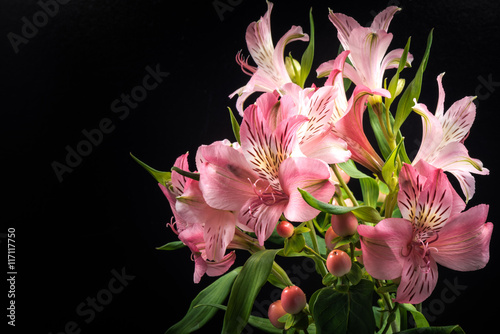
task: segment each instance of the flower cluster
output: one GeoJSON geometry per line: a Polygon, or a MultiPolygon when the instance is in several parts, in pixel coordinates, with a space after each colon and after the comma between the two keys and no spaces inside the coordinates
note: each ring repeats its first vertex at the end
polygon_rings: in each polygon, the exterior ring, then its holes
{"type": "MultiPolygon", "coordinates": [[[[334,59],[322,63],[315,72],[324,84],[305,85],[311,67],[314,50],[314,29],[311,15],[311,35],[305,34],[301,27],[293,26],[275,45],[271,36],[271,12],[274,4],[267,2],[268,9],[264,16],[249,25],[246,32],[247,47],[255,66],[239,52],[235,61],[251,79],[229,97],[237,97],[236,106],[241,122],[231,113],[236,141],[223,140],[199,147],[195,156],[196,172],[190,171],[187,153],[177,159],[171,172],[159,172],[140,162],[159,182],[159,186],[169,201],[174,217],[170,225],[180,241],[167,244],[163,249],[173,249],[186,245],[191,251],[195,266],[194,280],[197,284],[204,275],[219,276],[227,272],[235,262],[235,249],[244,249],[253,254],[241,271],[231,272],[220,279],[236,277],[227,307],[224,328],[230,328],[237,317],[253,323],[249,312],[234,315],[229,311],[248,288],[236,288],[262,280],[283,287],[292,285],[286,273],[274,260],[275,255],[313,258],[325,285],[311,297],[309,306],[301,289],[294,290],[300,303],[286,296],[269,311],[272,324],[280,328],[308,331],[311,326],[326,331],[336,325],[334,316],[326,317],[328,301],[364,295],[372,319],[371,295],[374,286],[382,301],[380,321],[371,320],[367,328],[394,326],[394,314],[401,305],[413,313],[418,311],[407,304],[419,304],[431,295],[438,279],[438,264],[459,271],[482,269],[488,262],[492,223],[487,223],[488,205],[481,205],[465,210],[467,202],[475,193],[474,174],[489,174],[480,161],[470,157],[464,143],[475,117],[474,97],[463,97],[444,112],[443,74],[438,76],[439,99],[434,115],[418,98],[432,38],[431,31],[426,52],[414,79],[407,85],[399,74],[414,61],[408,46],[388,51],[393,35],[388,31],[391,20],[401,8],[390,6],[375,17],[370,27],[363,27],[351,17],[330,11],[328,17],[337,30],[342,49],[334,59]],[[421,118],[423,135],[420,148],[412,161],[406,153],[400,127],[412,111],[421,118]],[[310,42],[300,61],[284,54],[285,46],[292,41],[310,42]],[[369,114],[371,128],[377,140],[375,148],[365,134],[365,113],[369,114]],[[347,185],[350,179],[359,179],[363,197],[357,198],[347,185]],[[459,181],[463,195],[457,193],[447,178],[450,174],[459,181]],[[259,92],[253,103],[246,103],[249,96],[259,92]],[[281,248],[268,246],[270,236],[281,248]],[[390,110],[396,101],[396,112],[390,110]]],[[[348,316],[345,332],[354,332],[356,328],[348,316]]],[[[199,308],[191,308],[189,312],[206,312],[199,308]]],[[[256,322],[264,330],[268,323],[256,322]]]]}

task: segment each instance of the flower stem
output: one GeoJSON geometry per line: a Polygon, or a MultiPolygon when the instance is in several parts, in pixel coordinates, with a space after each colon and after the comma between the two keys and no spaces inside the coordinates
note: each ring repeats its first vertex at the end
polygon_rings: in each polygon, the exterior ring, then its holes
{"type": "Polygon", "coordinates": [[[320,255],[319,249],[316,232],[315,227],[312,221],[307,221],[306,224],[309,229],[310,229],[309,233],[312,241],[313,249],[310,249],[307,245],[306,247],[318,258],[322,260],[320,261],[315,261],[317,268],[319,272],[322,276],[323,278],[327,273],[327,271],[325,265],[326,260],[320,255]]]}
{"type": "Polygon", "coordinates": [[[358,203],[353,194],[343,179],[338,168],[336,164],[331,164],[332,168],[341,186],[346,192],[348,196],[351,200],[352,201],[354,206],[358,206],[358,203]]]}

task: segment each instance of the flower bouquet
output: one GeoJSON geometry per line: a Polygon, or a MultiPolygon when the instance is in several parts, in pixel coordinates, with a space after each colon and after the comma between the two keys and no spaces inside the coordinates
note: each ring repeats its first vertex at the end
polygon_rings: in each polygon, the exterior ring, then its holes
{"type": "Polygon", "coordinates": [[[195,156],[196,169],[188,166],[188,154],[180,155],[169,172],[153,169],[133,156],[157,181],[173,212],[172,222],[168,224],[178,239],[158,248],[171,251],[186,246],[191,250],[194,264],[194,282],[198,284],[204,275],[220,277],[197,295],[183,318],[166,333],[189,333],[203,327],[219,309],[225,312],[222,333],[239,333],[248,325],[270,333],[425,333],[463,333],[459,326],[431,327],[421,311],[421,303],[430,296],[438,280],[438,264],[460,272],[482,269],[489,261],[489,246],[493,225],[487,221],[488,205],[480,205],[466,209],[466,203],[475,193],[474,174],[489,174],[479,160],[470,157],[464,143],[475,117],[474,97],[469,96],[455,102],[445,111],[442,73],[437,78],[439,98],[434,113],[418,101],[432,42],[432,30],[428,37],[426,49],[414,77],[409,83],[399,75],[414,62],[409,41],[404,48],[387,51],[393,35],[387,30],[399,7],[388,7],[375,17],[370,27],[363,27],[352,17],[330,11],[328,17],[336,28],[341,47],[335,58],[321,64],[315,72],[321,83],[306,86],[315,50],[313,17],[310,12],[310,34],[305,34],[300,26],[293,26],[275,45],[271,37],[270,20],[273,3],[267,2],[267,13],[247,28],[246,41],[254,66],[239,51],[235,61],[251,79],[229,97],[236,97],[236,115],[229,109],[234,141],[223,140],[199,147],[195,156]],[[280,263],[283,256],[298,261],[309,259],[321,281],[307,297],[301,287],[294,284],[280,263]],[[422,119],[422,138],[418,153],[410,160],[401,127],[412,112],[422,119]],[[257,295],[266,282],[282,289],[281,297],[270,304],[267,318],[250,314],[257,295]],[[285,46],[292,41],[309,42],[300,60],[284,54],[285,46]],[[251,253],[242,267],[232,268],[237,249],[251,253]],[[459,192],[450,184],[449,177],[457,178],[460,187],[459,192]],[[359,196],[348,185],[359,181],[359,196]],[[245,103],[248,97],[259,92],[253,103],[245,103]]]}

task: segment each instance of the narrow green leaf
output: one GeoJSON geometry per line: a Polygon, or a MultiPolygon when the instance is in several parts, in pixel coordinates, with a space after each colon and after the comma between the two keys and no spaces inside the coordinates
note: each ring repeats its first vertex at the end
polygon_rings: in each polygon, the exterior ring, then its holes
{"type": "Polygon", "coordinates": [[[357,179],[366,178],[371,177],[358,170],[356,166],[355,165],[353,160],[348,160],[348,161],[341,163],[337,164],[343,171],[351,177],[357,179]]]}
{"type": "MultiPolygon", "coordinates": [[[[379,147],[383,157],[385,159],[388,157],[391,152],[389,145],[386,138],[385,137],[378,118],[370,104],[367,104],[368,109],[369,113],[369,117],[370,123],[374,133],[378,146],[379,147]]],[[[381,117],[385,117],[384,115],[381,117]]]]}
{"type": "Polygon", "coordinates": [[[314,56],[315,42],[315,33],[313,17],[312,12],[312,7],[309,14],[310,22],[310,30],[309,42],[308,46],[304,52],[302,56],[301,61],[300,78],[298,84],[300,87],[304,88],[305,82],[311,70],[314,56]]]}
{"type": "Polygon", "coordinates": [[[374,208],[376,208],[379,194],[379,188],[376,180],[372,178],[363,178],[359,180],[363,197],[363,200],[365,204],[374,208]]]}
{"type": "Polygon", "coordinates": [[[455,326],[447,326],[433,327],[419,328],[415,328],[398,332],[398,334],[453,334],[465,334],[464,330],[458,325],[453,325],[455,326]]]}
{"type": "Polygon", "coordinates": [[[221,304],[226,298],[230,291],[234,281],[240,272],[241,268],[241,266],[222,276],[203,290],[193,299],[187,312],[183,319],[168,329],[166,334],[181,334],[190,333],[201,328],[214,316],[217,311],[216,309],[207,307],[195,307],[196,305],[203,304],[221,304]]]}
{"type": "Polygon", "coordinates": [[[388,108],[389,109],[392,102],[395,98],[399,79],[399,75],[402,70],[403,70],[405,66],[409,66],[410,65],[407,61],[407,57],[409,50],[411,40],[411,36],[407,42],[402,55],[399,62],[398,68],[395,74],[391,80],[388,89],[391,94],[391,98],[386,99],[386,103],[388,108]]]}
{"type": "Polygon", "coordinates": [[[399,307],[405,309],[403,310],[409,311],[412,315],[415,322],[417,328],[428,327],[429,327],[429,324],[427,320],[423,314],[416,309],[414,305],[410,304],[399,304],[399,307]]]}
{"type": "Polygon", "coordinates": [[[271,271],[272,266],[276,253],[281,249],[274,249],[270,250],[263,250],[255,253],[247,260],[240,273],[236,279],[232,288],[227,307],[222,332],[223,334],[240,333],[248,321],[253,304],[257,295],[261,288],[267,280],[271,271]]]}
{"type": "Polygon", "coordinates": [[[426,49],[421,63],[413,80],[407,87],[400,98],[396,112],[393,133],[397,133],[404,122],[411,112],[414,104],[414,99],[418,99],[420,95],[423,76],[428,61],[433,35],[432,29],[428,36],[426,49]]]}
{"type": "Polygon", "coordinates": [[[158,250],[165,250],[169,251],[179,249],[185,247],[185,244],[181,241],[172,241],[174,242],[170,242],[162,246],[155,248],[158,250]]]}
{"type": "Polygon", "coordinates": [[[149,166],[137,158],[131,153],[130,152],[131,157],[141,166],[153,176],[156,180],[156,181],[165,186],[171,181],[171,173],[157,170],[149,166]]]}
{"type": "Polygon", "coordinates": [[[320,201],[315,198],[307,192],[299,188],[298,189],[302,196],[305,201],[312,207],[324,212],[337,215],[342,214],[349,212],[353,212],[354,215],[361,220],[367,222],[377,223],[383,219],[378,211],[372,207],[364,205],[355,207],[349,207],[339,206],[320,201]]]}
{"type": "MultiPolygon", "coordinates": [[[[250,325],[267,333],[276,334],[281,334],[282,330],[278,329],[272,325],[269,319],[267,318],[263,318],[251,315],[249,316],[248,322],[250,325]]],[[[203,306],[217,308],[224,311],[227,311],[227,306],[218,304],[203,304],[195,306],[198,307],[205,307],[203,306]]]]}
{"type": "Polygon", "coordinates": [[[230,115],[231,122],[232,128],[235,138],[239,144],[241,144],[240,137],[240,126],[233,113],[230,107],[228,107],[228,108],[230,115]]]}

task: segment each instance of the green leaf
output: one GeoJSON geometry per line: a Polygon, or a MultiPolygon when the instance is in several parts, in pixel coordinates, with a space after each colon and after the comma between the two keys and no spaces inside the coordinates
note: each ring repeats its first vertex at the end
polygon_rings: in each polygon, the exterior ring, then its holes
{"type": "Polygon", "coordinates": [[[433,35],[432,29],[428,36],[426,49],[421,63],[416,73],[415,77],[405,90],[399,101],[398,106],[396,112],[393,133],[397,133],[404,122],[411,112],[414,104],[414,99],[418,99],[420,95],[421,89],[422,84],[423,74],[427,65],[431,47],[433,35]]]}
{"type": "Polygon", "coordinates": [[[329,287],[321,289],[314,297],[314,303],[312,306],[312,313],[315,320],[317,332],[319,334],[323,333],[327,334],[334,333],[342,334],[347,333],[374,333],[375,329],[375,323],[372,310],[372,304],[373,282],[363,279],[357,285],[351,286],[346,293],[340,292],[329,287]]]}
{"type": "Polygon", "coordinates": [[[360,184],[363,196],[363,200],[365,204],[371,207],[376,208],[379,194],[379,188],[376,180],[372,178],[364,178],[360,179],[360,184]]]}
{"type": "Polygon", "coordinates": [[[415,322],[417,328],[429,327],[429,324],[427,320],[423,314],[416,309],[414,305],[410,304],[399,304],[399,307],[411,313],[415,322]]]}
{"type": "Polygon", "coordinates": [[[218,310],[208,307],[195,307],[196,305],[203,304],[221,304],[226,298],[234,281],[240,272],[241,267],[239,267],[221,277],[203,290],[193,299],[187,312],[183,319],[168,329],[166,334],[181,334],[190,333],[203,327],[215,314],[218,310]]]}
{"type": "Polygon", "coordinates": [[[391,95],[391,98],[387,98],[386,101],[387,109],[389,109],[392,102],[395,99],[396,95],[397,87],[399,79],[399,75],[402,70],[403,70],[405,66],[409,66],[410,65],[407,61],[407,57],[409,50],[411,40],[411,36],[407,42],[400,60],[397,71],[391,80],[388,89],[391,95]]]}
{"type": "Polygon", "coordinates": [[[172,241],[174,242],[170,242],[162,246],[155,248],[158,250],[165,250],[169,251],[179,249],[185,247],[185,244],[181,241],[172,241]]]}
{"type": "Polygon", "coordinates": [[[313,17],[312,12],[312,7],[309,14],[310,22],[310,30],[309,42],[308,46],[304,52],[302,56],[301,61],[300,78],[298,84],[300,87],[304,88],[305,82],[311,70],[314,56],[315,42],[315,33],[313,17]]]}
{"type": "Polygon", "coordinates": [[[243,268],[235,281],[231,291],[224,320],[222,333],[226,334],[233,333],[240,333],[248,321],[253,304],[257,295],[261,288],[267,280],[271,271],[272,266],[276,253],[281,249],[274,249],[270,250],[262,250],[255,253],[250,256],[244,265],[243,268]]]}
{"type": "MultiPolygon", "coordinates": [[[[250,325],[263,331],[267,333],[281,334],[282,330],[278,329],[272,325],[269,319],[267,318],[263,318],[251,315],[249,316],[248,322],[250,325]]],[[[227,311],[227,306],[218,304],[203,304],[195,306],[198,307],[206,307],[204,306],[217,308],[224,311],[227,311]]]]}
{"type": "Polygon", "coordinates": [[[357,179],[366,178],[371,177],[367,175],[358,170],[355,165],[353,160],[348,160],[348,161],[341,163],[337,164],[343,171],[351,177],[357,179]]]}
{"type": "Polygon", "coordinates": [[[400,334],[453,334],[451,333],[460,334],[465,334],[464,330],[458,325],[453,325],[455,326],[445,326],[435,327],[417,328],[406,330],[397,333],[400,334]]]}
{"type": "Polygon", "coordinates": [[[240,126],[234,115],[234,114],[231,109],[231,108],[228,107],[228,108],[230,115],[231,122],[232,128],[235,138],[239,144],[241,144],[240,137],[240,126]]]}
{"type": "Polygon", "coordinates": [[[359,263],[358,262],[354,262],[352,265],[351,269],[346,275],[349,281],[354,285],[358,284],[361,281],[362,277],[363,274],[359,263]]]}
{"type": "Polygon", "coordinates": [[[354,215],[361,220],[367,222],[377,223],[383,219],[378,211],[372,207],[366,205],[354,207],[349,207],[339,206],[320,201],[315,198],[307,192],[299,188],[298,189],[302,196],[305,201],[314,208],[324,212],[337,215],[342,214],[349,212],[353,212],[354,215]]]}
{"type": "Polygon", "coordinates": [[[149,166],[137,158],[131,153],[130,152],[131,157],[141,166],[147,171],[155,178],[157,182],[165,186],[167,185],[167,183],[171,182],[171,173],[157,170],[149,166]]]}
{"type": "MultiPolygon", "coordinates": [[[[316,237],[320,255],[327,257],[326,256],[327,250],[324,238],[318,235],[316,237]]],[[[304,235],[306,244],[311,248],[314,249],[312,239],[310,233],[306,233],[302,235],[304,235]]]]}
{"type": "MultiPolygon", "coordinates": [[[[368,109],[369,113],[369,117],[370,123],[380,150],[385,160],[391,152],[389,145],[385,136],[378,118],[371,105],[372,104],[367,104],[368,109]]],[[[381,116],[385,118],[385,113],[381,116]]],[[[384,113],[387,112],[384,107],[384,113]]]]}

